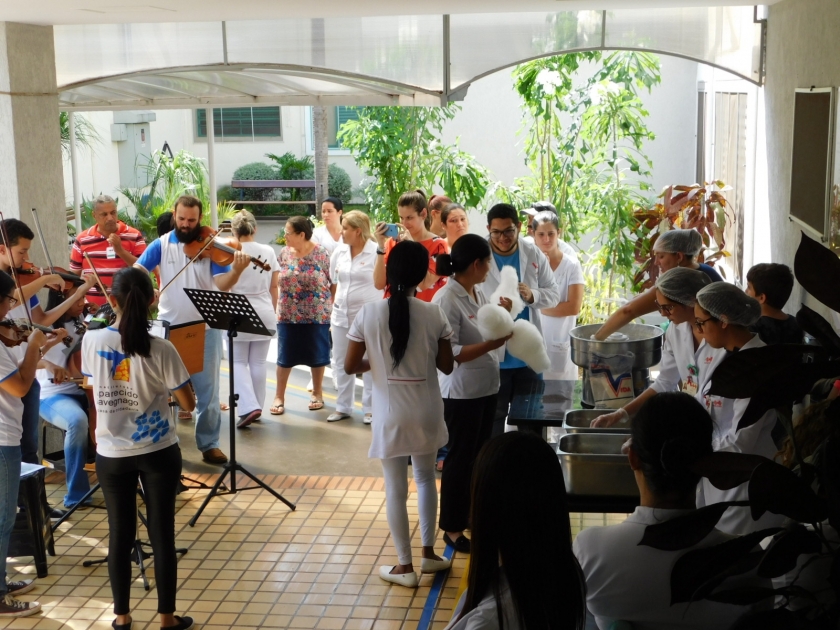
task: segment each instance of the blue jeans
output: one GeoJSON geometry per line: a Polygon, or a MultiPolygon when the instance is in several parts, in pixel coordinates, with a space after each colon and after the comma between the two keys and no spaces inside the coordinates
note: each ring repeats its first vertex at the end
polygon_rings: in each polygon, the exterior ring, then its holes
{"type": "Polygon", "coordinates": [[[67,492],[64,498],[64,504],[68,509],[79,502],[90,489],[90,484],[87,473],[84,468],[86,462],[89,431],[88,418],[86,411],[87,397],[81,393],[77,395],[59,394],[41,400],[40,414],[48,422],[65,431],[64,450],[65,459],[67,492]]]}
{"type": "Polygon", "coordinates": [[[203,371],[192,375],[191,380],[197,397],[197,418],[195,428],[195,437],[197,449],[202,453],[213,448],[219,448],[219,437],[221,422],[221,415],[219,395],[219,390],[221,355],[221,331],[214,329],[206,329],[205,337],[203,371]]]}
{"type": "Polygon", "coordinates": [[[22,418],[22,434],[20,448],[23,462],[34,464],[41,464],[38,455],[40,415],[39,416],[40,400],[40,383],[35,379],[30,388],[22,399],[24,407],[22,418]]]}
{"type": "Polygon", "coordinates": [[[11,536],[15,522],[20,481],[21,465],[21,450],[20,445],[14,446],[0,446],[0,596],[4,596],[7,591],[6,580],[6,560],[11,536]]]}

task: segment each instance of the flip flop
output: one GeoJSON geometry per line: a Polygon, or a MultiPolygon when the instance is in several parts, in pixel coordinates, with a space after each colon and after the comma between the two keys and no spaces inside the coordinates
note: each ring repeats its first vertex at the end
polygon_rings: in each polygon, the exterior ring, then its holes
{"type": "Polygon", "coordinates": [[[269,410],[272,415],[283,415],[285,411],[284,404],[279,398],[275,397],[274,401],[278,403],[272,405],[269,410]]]}
{"type": "Polygon", "coordinates": [[[192,419],[192,413],[188,411],[183,411],[183,410],[178,412],[178,419],[181,420],[187,421],[192,419]]]}
{"type": "Polygon", "coordinates": [[[324,406],[323,400],[312,396],[310,400],[308,408],[311,411],[321,410],[324,406]]]}
{"type": "Polygon", "coordinates": [[[223,411],[228,411],[230,407],[229,406],[227,403],[221,402],[220,403],[220,410],[223,411]]]}

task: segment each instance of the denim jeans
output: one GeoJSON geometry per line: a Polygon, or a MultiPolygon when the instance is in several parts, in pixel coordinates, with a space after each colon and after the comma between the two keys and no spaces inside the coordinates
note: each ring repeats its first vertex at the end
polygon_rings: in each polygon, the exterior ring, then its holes
{"type": "Polygon", "coordinates": [[[21,452],[20,445],[14,446],[0,446],[0,598],[7,592],[6,579],[6,560],[12,532],[14,527],[15,521],[20,480],[21,464],[21,452]]]}
{"type": "Polygon", "coordinates": [[[213,448],[219,448],[219,437],[221,422],[221,415],[219,393],[221,355],[221,331],[214,329],[206,329],[205,337],[203,371],[190,376],[197,397],[197,418],[195,426],[195,437],[197,449],[202,453],[213,448]]]}
{"type": "Polygon", "coordinates": [[[40,406],[40,383],[35,379],[28,391],[22,398],[24,407],[22,419],[22,434],[20,448],[23,462],[35,464],[41,464],[38,456],[40,416],[39,412],[40,406]]]}
{"type": "Polygon", "coordinates": [[[65,431],[64,448],[67,491],[64,497],[64,504],[68,509],[79,502],[90,489],[90,484],[87,473],[84,468],[87,458],[87,452],[89,431],[86,396],[81,391],[78,395],[62,394],[54,395],[40,401],[40,414],[48,422],[65,431]]]}

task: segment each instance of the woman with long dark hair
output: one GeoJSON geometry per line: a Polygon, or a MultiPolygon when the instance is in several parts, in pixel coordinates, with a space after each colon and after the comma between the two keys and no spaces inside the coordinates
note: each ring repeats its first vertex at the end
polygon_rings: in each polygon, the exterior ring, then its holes
{"type": "Polygon", "coordinates": [[[108,571],[114,600],[115,630],[130,630],[132,621],[130,614],[131,554],[134,547],[137,513],[136,494],[139,478],[147,511],[148,531],[154,553],[156,582],[161,627],[182,630],[192,627],[193,618],[176,616],[177,559],[175,549],[175,499],[181,471],[181,454],[175,429],[168,421],[170,390],[181,408],[190,411],[195,408],[195,398],[190,386],[189,375],[175,348],[169,341],[150,335],[149,306],[155,297],[148,273],[136,268],[125,268],[113,277],[112,294],[118,304],[116,326],[86,333],[82,346],[82,372],[92,380],[97,409],[97,473],[108,511],[109,535],[108,571]]]}
{"type": "Polygon", "coordinates": [[[373,377],[373,437],[368,457],[381,459],[385,481],[387,518],[398,556],[398,565],[381,567],[379,574],[383,580],[409,587],[417,587],[419,579],[412,563],[409,524],[406,503],[408,494],[407,465],[410,456],[418,495],[418,508],[423,549],[420,571],[428,573],[447,569],[451,563],[434,554],[435,522],[438,501],[434,467],[436,451],[448,441],[437,374],[437,370],[449,375],[453,368],[452,348],[449,341],[452,331],[440,307],[415,298],[416,287],[426,278],[429,261],[427,249],[419,243],[407,241],[393,246],[387,269],[387,280],[391,295],[388,299],[366,304],[356,316],[347,335],[349,340],[344,366],[346,373],[353,374],[370,370],[373,377]]]}
{"type": "Polygon", "coordinates": [[[490,440],[479,454],[473,473],[471,514],[472,546],[467,589],[455,610],[447,630],[464,630],[471,628],[510,630],[583,630],[585,619],[585,586],[580,567],[572,551],[572,540],[563,474],[556,453],[538,435],[522,432],[510,432],[490,440]]]}
{"type": "MultiPolygon", "coordinates": [[[[449,449],[441,480],[441,507],[439,523],[445,542],[461,553],[470,553],[470,542],[463,533],[468,526],[470,499],[470,481],[475,460],[481,448],[491,435],[500,381],[499,363],[503,355],[493,351],[503,347],[509,336],[492,341],[484,341],[477,324],[478,310],[488,301],[478,285],[484,282],[490,270],[491,251],[486,239],[474,234],[467,234],[456,240],[451,253],[437,256],[437,275],[453,278],[433,297],[433,302],[441,307],[453,331],[451,341],[456,367],[450,375],[442,377],[441,384],[445,420],[449,434],[449,449]]],[[[510,300],[503,299],[502,307],[511,308],[510,300]]]]}

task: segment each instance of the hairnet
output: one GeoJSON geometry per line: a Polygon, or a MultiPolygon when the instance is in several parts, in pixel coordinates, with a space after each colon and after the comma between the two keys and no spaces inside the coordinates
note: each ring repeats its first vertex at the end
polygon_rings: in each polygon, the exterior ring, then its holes
{"type": "Polygon", "coordinates": [[[697,293],[711,281],[707,274],[697,270],[681,267],[676,267],[660,275],[656,282],[656,289],[670,300],[686,306],[695,306],[697,293]]]}
{"type": "Polygon", "coordinates": [[[655,242],[654,247],[654,251],[669,253],[682,253],[688,256],[696,256],[700,253],[702,246],[702,239],[700,234],[696,230],[690,229],[674,229],[661,234],[655,242]]]}
{"type": "Polygon", "coordinates": [[[714,282],[699,291],[696,296],[697,303],[714,318],[734,325],[749,326],[755,323],[761,316],[761,307],[758,301],[747,295],[739,288],[732,284],[724,282],[714,282]]]}

